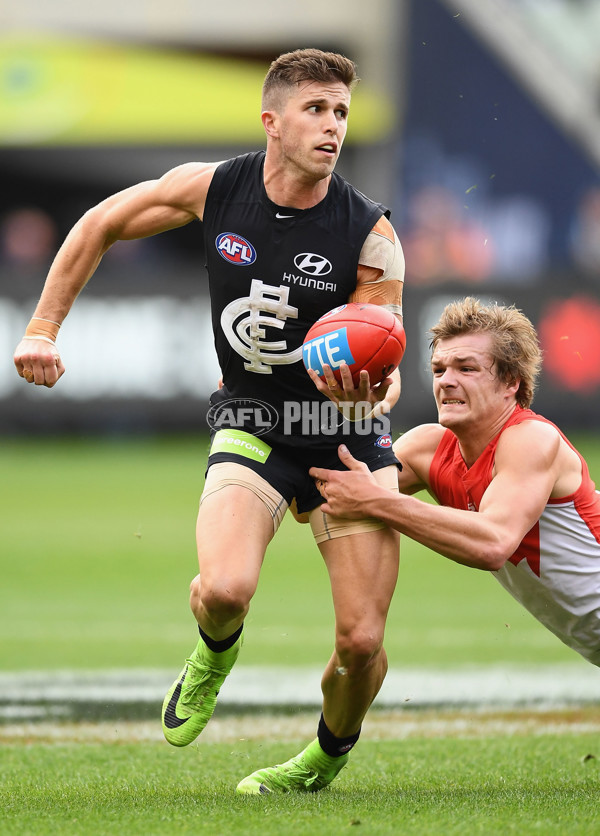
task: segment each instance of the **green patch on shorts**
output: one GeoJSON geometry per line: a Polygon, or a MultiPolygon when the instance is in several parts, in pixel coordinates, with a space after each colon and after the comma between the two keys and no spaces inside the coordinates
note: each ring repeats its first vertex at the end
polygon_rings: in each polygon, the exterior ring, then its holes
{"type": "Polygon", "coordinates": [[[264,441],[246,432],[232,429],[219,430],[215,435],[210,450],[210,455],[217,453],[232,453],[243,456],[261,463],[265,463],[269,456],[272,448],[264,441]]]}

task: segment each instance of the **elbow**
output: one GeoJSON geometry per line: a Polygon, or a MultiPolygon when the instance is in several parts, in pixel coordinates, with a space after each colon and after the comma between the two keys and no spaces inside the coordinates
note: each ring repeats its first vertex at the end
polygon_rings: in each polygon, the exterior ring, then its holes
{"type": "Polygon", "coordinates": [[[506,547],[498,544],[489,544],[480,550],[476,556],[476,564],[478,568],[489,571],[497,571],[502,568],[512,553],[507,551],[506,547]]]}
{"type": "Polygon", "coordinates": [[[500,553],[498,554],[494,554],[489,556],[487,562],[486,570],[494,572],[499,570],[503,567],[509,557],[500,553]]]}
{"type": "Polygon", "coordinates": [[[77,226],[79,226],[86,230],[91,228],[92,229],[104,225],[105,214],[102,210],[102,204],[98,204],[86,210],[86,212],[81,216],[77,226]]]}
{"type": "Polygon", "coordinates": [[[87,210],[77,223],[75,228],[86,242],[97,242],[100,249],[103,255],[119,238],[119,230],[112,225],[110,220],[110,216],[101,203],[87,210]]]}
{"type": "Polygon", "coordinates": [[[472,564],[478,568],[492,572],[500,570],[510,558],[518,547],[520,540],[517,533],[507,530],[505,525],[486,524],[471,532],[469,540],[472,564]]]}

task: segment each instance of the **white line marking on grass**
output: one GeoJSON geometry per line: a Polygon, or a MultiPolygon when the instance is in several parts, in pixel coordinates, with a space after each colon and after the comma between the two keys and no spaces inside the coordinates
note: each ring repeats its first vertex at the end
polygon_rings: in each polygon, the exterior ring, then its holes
{"type": "MultiPolygon", "coordinates": [[[[391,669],[375,702],[378,707],[399,706],[425,707],[438,705],[459,707],[474,706],[554,705],[600,702],[600,669],[583,662],[539,667],[497,666],[444,670],[422,669],[391,669]]],[[[173,680],[173,671],[135,669],[91,672],[64,671],[0,673],[0,703],[5,715],[13,705],[21,707],[42,703],[161,703],[173,680]]],[[[322,671],[317,668],[288,668],[240,666],[235,668],[224,684],[219,697],[219,704],[233,706],[319,706],[321,702],[320,682],[322,671]]]]}

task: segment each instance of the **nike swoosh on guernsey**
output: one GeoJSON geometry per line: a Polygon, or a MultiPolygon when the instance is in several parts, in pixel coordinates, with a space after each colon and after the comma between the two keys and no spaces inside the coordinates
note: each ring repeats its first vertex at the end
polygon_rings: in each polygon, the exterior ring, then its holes
{"type": "Polygon", "coordinates": [[[296,216],[294,215],[284,215],[277,212],[275,216],[278,219],[292,218],[296,216]]]}
{"type": "Polygon", "coordinates": [[[189,718],[180,719],[176,713],[176,708],[181,692],[184,679],[187,672],[187,666],[173,693],[164,713],[164,723],[167,728],[174,729],[179,727],[188,721],[189,718]]]}

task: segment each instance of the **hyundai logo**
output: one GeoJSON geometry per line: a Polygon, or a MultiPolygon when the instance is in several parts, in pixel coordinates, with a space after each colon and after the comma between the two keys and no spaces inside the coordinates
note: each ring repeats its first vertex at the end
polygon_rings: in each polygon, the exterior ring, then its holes
{"type": "Polygon", "coordinates": [[[332,268],[331,262],[322,256],[312,253],[300,253],[294,259],[294,263],[298,270],[307,274],[317,276],[322,276],[331,272],[332,268]]]}

